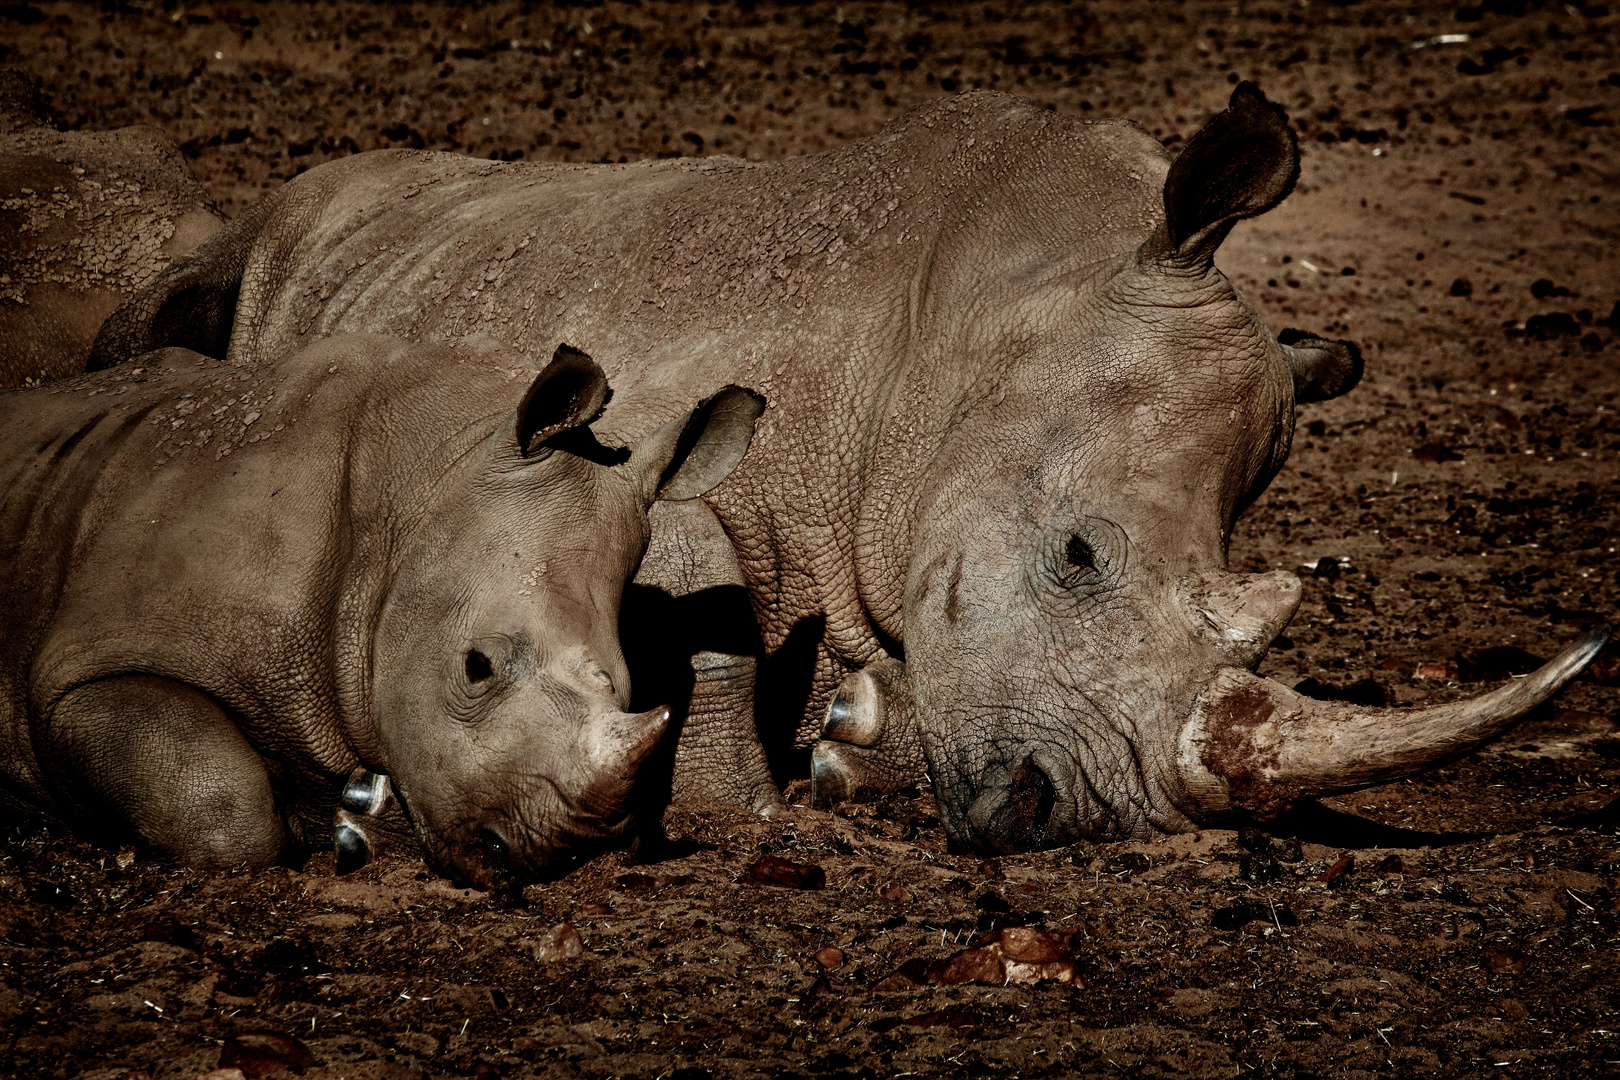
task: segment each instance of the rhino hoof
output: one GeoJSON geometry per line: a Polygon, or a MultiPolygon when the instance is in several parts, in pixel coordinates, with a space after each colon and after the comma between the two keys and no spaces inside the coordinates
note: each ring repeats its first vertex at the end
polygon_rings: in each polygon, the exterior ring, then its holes
{"type": "Polygon", "coordinates": [[[925,766],[903,663],[889,657],[845,676],[829,703],[820,739],[812,754],[811,799],[813,807],[825,810],[842,802],[869,800],[925,782],[925,766]]]}
{"type": "Polygon", "coordinates": [[[341,876],[354,872],[370,862],[373,854],[370,841],[362,829],[350,821],[340,820],[334,828],[333,843],[336,873],[341,876]]]}
{"type": "Polygon", "coordinates": [[[875,745],[881,736],[885,711],[882,690],[867,671],[853,672],[843,680],[828,705],[821,734],[821,739],[869,747],[875,745]]]}
{"type": "Polygon", "coordinates": [[[386,810],[392,798],[392,789],[388,776],[371,772],[361,767],[352,772],[343,789],[340,798],[341,807],[351,813],[367,816],[376,816],[386,810]]]}
{"type": "Polygon", "coordinates": [[[828,809],[840,803],[850,801],[858,786],[856,772],[844,757],[848,745],[821,740],[813,749],[811,771],[811,806],[817,809],[828,809]]]}

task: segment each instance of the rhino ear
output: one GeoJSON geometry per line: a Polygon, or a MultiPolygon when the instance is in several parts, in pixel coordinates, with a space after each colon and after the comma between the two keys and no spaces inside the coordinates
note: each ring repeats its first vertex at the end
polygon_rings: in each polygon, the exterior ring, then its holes
{"type": "Polygon", "coordinates": [[[1296,404],[1324,400],[1342,395],[1358,384],[1363,371],[1363,360],[1360,349],[1355,343],[1345,340],[1331,341],[1295,329],[1285,329],[1276,336],[1293,376],[1296,404]]]}
{"type": "Polygon", "coordinates": [[[551,361],[532,382],[518,407],[516,426],[517,444],[524,457],[532,457],[555,445],[558,439],[594,421],[601,413],[611,394],[606,375],[589,355],[566,344],[560,344],[551,361]]]}
{"type": "Polygon", "coordinates": [[[1261,214],[1280,203],[1294,187],[1300,173],[1297,139],[1281,107],[1268,101],[1253,83],[1245,81],[1235,88],[1228,106],[1196,133],[1170,167],[1163,193],[1168,245],[1172,259],[1187,264],[1210,263],[1220,242],[1237,220],[1261,214]]]}
{"type": "Polygon", "coordinates": [[[704,494],[727,478],[743,458],[751,442],[755,423],[765,408],[765,398],[750,390],[735,385],[726,387],[699,405],[687,418],[671,422],[645,438],[632,452],[631,467],[642,470],[651,499],[684,500],[704,494]]]}

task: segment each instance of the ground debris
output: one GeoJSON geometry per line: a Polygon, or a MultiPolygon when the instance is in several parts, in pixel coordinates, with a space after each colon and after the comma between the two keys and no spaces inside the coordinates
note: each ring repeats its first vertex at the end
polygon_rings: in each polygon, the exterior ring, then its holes
{"type": "Polygon", "coordinates": [[[548,934],[533,946],[532,953],[536,961],[550,963],[577,958],[587,951],[585,944],[577,929],[567,923],[559,923],[552,927],[548,934]]]}
{"type": "Polygon", "coordinates": [[[772,855],[763,855],[749,866],[741,879],[742,883],[802,890],[820,890],[826,887],[826,874],[821,866],[799,863],[772,855]]]}

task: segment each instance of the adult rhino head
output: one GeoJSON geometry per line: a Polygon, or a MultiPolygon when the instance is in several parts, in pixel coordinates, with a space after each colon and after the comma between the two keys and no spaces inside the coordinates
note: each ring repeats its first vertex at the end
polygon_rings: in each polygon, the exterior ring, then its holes
{"type": "Polygon", "coordinates": [[[1342,394],[1359,381],[1362,360],[1354,345],[1293,333],[1275,336],[1212,262],[1217,247],[1236,222],[1274,207],[1292,189],[1299,172],[1296,140],[1283,115],[1248,83],[1170,166],[1163,187],[1163,217],[1145,224],[1137,248],[1104,263],[1011,288],[1013,332],[985,338],[1000,373],[948,433],[924,476],[914,513],[904,604],[905,679],[888,669],[855,673],[834,698],[815,763],[817,787],[839,793],[854,785],[854,759],[896,715],[912,716],[947,831],[959,843],[995,853],[1188,829],[1240,810],[1267,816],[1306,799],[1393,780],[1457,757],[1496,735],[1572,677],[1602,644],[1606,631],[1590,637],[1530,679],[1471,703],[1416,710],[1377,710],[1310,700],[1251,673],[1301,602],[1301,583],[1290,573],[1242,574],[1226,568],[1233,523],[1280,469],[1290,449],[1295,404],[1342,394]]]}
{"type": "Polygon", "coordinates": [[[499,872],[527,879],[552,876],[626,835],[637,772],[662,738],[671,716],[668,705],[629,714],[630,681],[619,645],[619,601],[648,543],[647,511],[655,500],[695,498],[723,480],[744,456],[764,402],[750,391],[730,386],[626,449],[599,445],[590,427],[611,395],[604,372],[585,354],[563,345],[480,455],[469,454],[428,485],[430,491],[378,613],[371,657],[377,768],[389,775],[431,865],[452,877],[488,886],[499,872]]]}

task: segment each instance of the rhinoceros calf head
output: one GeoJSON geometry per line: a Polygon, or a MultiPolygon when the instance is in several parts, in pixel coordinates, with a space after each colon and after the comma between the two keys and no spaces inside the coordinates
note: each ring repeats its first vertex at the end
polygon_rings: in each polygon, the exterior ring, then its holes
{"type": "Polygon", "coordinates": [[[1250,674],[1300,603],[1301,583],[1290,573],[1238,574],[1225,568],[1231,526],[1287,459],[1296,403],[1344,393],[1358,381],[1362,362],[1354,346],[1287,332],[1279,341],[1212,263],[1215,249],[1235,222],[1276,206],[1298,178],[1297,143],[1280,112],[1247,83],[1172,164],[1164,188],[1164,219],[1136,250],[1080,276],[1052,281],[1019,307],[1017,332],[1001,340],[1003,377],[942,447],[917,507],[905,601],[906,663],[924,750],[949,833],[958,841],[995,853],[1180,830],[1236,809],[1268,814],[1302,799],[1404,776],[1474,748],[1572,676],[1602,641],[1586,642],[1504,698],[1410,713],[1315,702],[1250,674]]]}
{"type": "Polygon", "coordinates": [[[487,886],[504,869],[524,878],[552,875],[624,833],[636,769],[661,739],[670,716],[667,706],[631,715],[629,679],[618,641],[619,600],[648,542],[647,509],[656,498],[691,499],[724,479],[745,453],[763,401],[750,392],[731,386],[626,450],[600,446],[588,427],[610,396],[606,378],[590,357],[564,346],[532,385],[515,414],[481,450],[464,455],[445,475],[426,479],[415,522],[399,523],[414,532],[378,617],[371,658],[378,763],[392,778],[431,864],[452,877],[487,886]]]}

